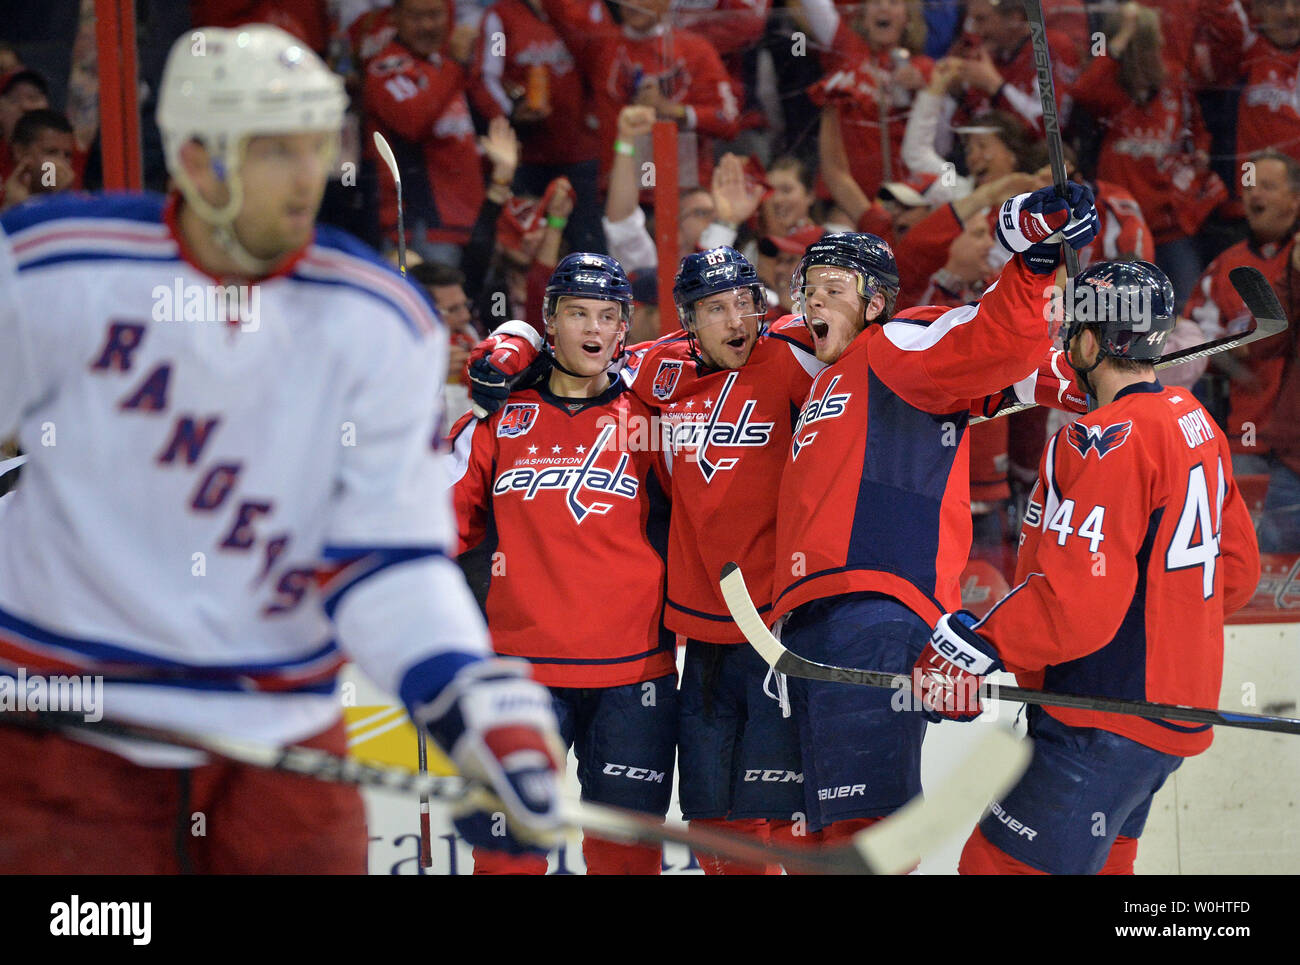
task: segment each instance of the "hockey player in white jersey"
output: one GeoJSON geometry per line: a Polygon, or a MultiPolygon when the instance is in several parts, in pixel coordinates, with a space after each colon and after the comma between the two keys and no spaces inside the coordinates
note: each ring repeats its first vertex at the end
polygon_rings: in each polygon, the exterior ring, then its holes
{"type": "MultiPolygon", "coordinates": [[[[468,776],[482,781],[505,803],[511,834],[483,810],[457,821],[471,844],[499,848],[550,843],[557,828],[555,726],[548,694],[513,663],[493,659],[479,612],[448,552],[456,533],[437,464],[446,335],[429,303],[362,243],[313,222],[332,166],[346,100],[341,83],[311,51],[275,27],[188,32],[173,46],[162,81],[158,120],[176,193],[169,196],[68,197],[14,209],[0,220],[0,439],[17,430],[30,460],[0,519],[0,676],[103,675],[103,714],[112,720],[263,742],[345,749],[335,677],[348,657],[403,702],[468,776]]],[[[367,842],[361,801],[355,790],[211,761],[174,747],[0,727],[0,872],[363,872],[367,842]]]]}

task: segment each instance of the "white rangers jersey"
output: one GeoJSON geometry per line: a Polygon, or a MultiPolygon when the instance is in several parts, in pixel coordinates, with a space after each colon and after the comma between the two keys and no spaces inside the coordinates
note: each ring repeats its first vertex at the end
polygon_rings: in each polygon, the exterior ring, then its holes
{"type": "MultiPolygon", "coordinates": [[[[440,390],[446,363],[446,334],[426,299],[358,241],[327,227],[283,271],[249,286],[228,288],[190,263],[174,229],[175,202],[144,196],[66,197],[15,209],[0,221],[0,439],[17,430],[30,460],[0,519],[0,673],[104,675],[106,717],[279,743],[314,735],[337,720],[336,677],[347,653],[381,686],[397,694],[407,669],[443,654],[449,673],[488,650],[478,611],[448,553],[456,536],[438,454],[440,390]]],[[[174,757],[130,753],[144,763],[178,763],[174,757]]]]}

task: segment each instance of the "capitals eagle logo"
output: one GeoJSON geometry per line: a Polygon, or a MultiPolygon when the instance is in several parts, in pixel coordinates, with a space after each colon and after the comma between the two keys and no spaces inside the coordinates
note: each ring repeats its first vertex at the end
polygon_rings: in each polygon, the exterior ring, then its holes
{"type": "Polygon", "coordinates": [[[1090,451],[1095,450],[1099,460],[1112,451],[1120,447],[1128,440],[1133,423],[1129,421],[1102,427],[1075,422],[1069,426],[1067,432],[1067,441],[1086,459],[1090,451]]]}

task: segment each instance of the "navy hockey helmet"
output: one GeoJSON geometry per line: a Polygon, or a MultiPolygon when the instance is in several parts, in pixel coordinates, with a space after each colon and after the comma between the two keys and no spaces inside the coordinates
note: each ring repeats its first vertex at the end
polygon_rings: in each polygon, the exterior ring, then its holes
{"type": "Polygon", "coordinates": [[[1072,281],[1073,289],[1066,301],[1068,318],[1064,334],[1065,345],[1086,327],[1093,327],[1099,340],[1101,355],[1150,362],[1157,360],[1165,353],[1167,337],[1176,325],[1175,299],[1172,285],[1163,271],[1155,265],[1144,261],[1115,261],[1092,265],[1080,272],[1072,281]]]}
{"type": "Polygon", "coordinates": [[[879,318],[886,320],[892,316],[893,307],[899,288],[899,273],[892,249],[884,239],[870,233],[836,232],[825,236],[808,246],[791,279],[791,296],[802,309],[802,291],[806,283],[806,273],[809,268],[820,266],[840,267],[853,272],[857,279],[858,294],[868,303],[877,292],[884,293],[887,305],[879,318]]]}
{"type": "Polygon", "coordinates": [[[739,252],[727,245],[689,254],[682,261],[674,278],[673,295],[680,323],[688,332],[694,328],[695,322],[694,304],[700,300],[715,294],[746,287],[752,292],[757,313],[760,317],[766,313],[766,295],[755,266],[739,252]]]}
{"type": "Polygon", "coordinates": [[[555,268],[545,289],[543,315],[548,320],[556,313],[559,299],[563,297],[592,298],[620,303],[624,322],[630,324],[633,298],[632,287],[626,274],[619,262],[607,255],[583,252],[566,255],[555,268]]]}

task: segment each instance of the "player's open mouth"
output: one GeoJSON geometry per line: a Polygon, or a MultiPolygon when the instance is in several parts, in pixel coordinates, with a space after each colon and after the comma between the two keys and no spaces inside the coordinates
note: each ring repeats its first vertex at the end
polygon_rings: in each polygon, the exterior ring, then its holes
{"type": "Polygon", "coordinates": [[[593,357],[601,355],[602,347],[599,342],[591,341],[583,342],[581,347],[583,352],[593,357]]]}
{"type": "Polygon", "coordinates": [[[811,331],[816,339],[820,340],[827,337],[829,330],[829,323],[820,319],[810,319],[808,323],[811,331]]]}
{"type": "Polygon", "coordinates": [[[880,31],[884,31],[888,30],[894,26],[892,18],[878,18],[873,22],[876,29],[880,31]]]}
{"type": "Polygon", "coordinates": [[[743,348],[747,340],[745,336],[741,335],[726,341],[725,344],[735,350],[739,351],[743,348]]]}

